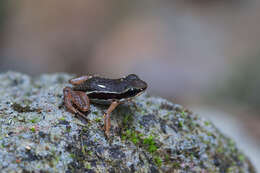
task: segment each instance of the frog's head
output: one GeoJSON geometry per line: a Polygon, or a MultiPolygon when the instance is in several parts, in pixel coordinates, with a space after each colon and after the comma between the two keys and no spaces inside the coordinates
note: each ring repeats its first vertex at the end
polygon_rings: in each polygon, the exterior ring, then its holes
{"type": "Polygon", "coordinates": [[[136,96],[137,96],[143,93],[147,88],[147,83],[140,79],[137,75],[133,74],[131,74],[125,77],[125,78],[128,82],[129,83],[128,88],[128,92],[132,93],[130,94],[136,96]]]}

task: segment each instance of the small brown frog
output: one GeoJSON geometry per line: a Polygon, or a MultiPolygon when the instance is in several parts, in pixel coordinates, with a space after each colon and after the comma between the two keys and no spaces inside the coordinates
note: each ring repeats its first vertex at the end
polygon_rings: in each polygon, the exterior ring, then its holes
{"type": "Polygon", "coordinates": [[[133,98],[142,94],[146,90],[147,86],[146,82],[142,81],[138,76],[134,74],[129,75],[118,79],[110,79],[97,76],[88,75],[75,78],[69,80],[70,85],[71,83],[75,87],[66,87],[63,89],[64,97],[64,102],[66,107],[69,111],[73,113],[78,114],[84,118],[86,118],[84,112],[87,112],[90,108],[90,100],[97,103],[106,104],[111,104],[104,115],[104,126],[105,134],[108,138],[109,136],[111,123],[110,125],[110,115],[113,110],[120,104],[126,101],[130,101],[133,98]]]}

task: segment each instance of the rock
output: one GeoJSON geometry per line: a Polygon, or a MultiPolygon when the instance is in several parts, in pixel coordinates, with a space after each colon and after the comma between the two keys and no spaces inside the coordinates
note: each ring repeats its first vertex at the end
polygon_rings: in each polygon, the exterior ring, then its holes
{"type": "Polygon", "coordinates": [[[109,140],[105,138],[103,130],[103,114],[107,106],[95,105],[91,104],[91,111],[87,114],[88,120],[77,117],[65,110],[63,103],[63,96],[62,89],[69,85],[66,81],[73,76],[66,74],[50,74],[32,78],[24,74],[12,72],[0,74],[0,125],[1,129],[0,138],[0,171],[5,172],[125,172],[229,172],[256,172],[247,157],[237,148],[235,143],[224,135],[210,122],[205,120],[179,105],[174,104],[164,99],[152,97],[145,94],[135,99],[137,107],[130,103],[120,105],[112,114],[112,122],[111,136],[109,140]]]}

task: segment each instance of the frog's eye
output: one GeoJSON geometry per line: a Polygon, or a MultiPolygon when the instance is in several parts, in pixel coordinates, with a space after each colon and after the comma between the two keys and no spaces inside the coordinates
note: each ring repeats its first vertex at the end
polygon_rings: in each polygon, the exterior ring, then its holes
{"type": "Polygon", "coordinates": [[[139,79],[139,77],[138,76],[134,74],[131,74],[127,76],[128,79],[133,80],[139,79]]]}

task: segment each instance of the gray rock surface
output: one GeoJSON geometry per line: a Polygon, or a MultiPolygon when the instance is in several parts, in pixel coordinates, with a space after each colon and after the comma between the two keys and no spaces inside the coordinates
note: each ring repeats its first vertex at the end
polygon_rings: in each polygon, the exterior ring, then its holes
{"type": "Polygon", "coordinates": [[[0,168],[1,172],[117,172],[210,172],[256,172],[247,157],[238,150],[234,142],[219,132],[212,123],[203,119],[181,106],[160,98],[151,97],[146,94],[135,99],[137,107],[130,103],[120,105],[112,114],[112,122],[111,137],[108,141],[104,136],[103,129],[103,114],[107,106],[91,105],[91,111],[87,114],[88,120],[77,117],[66,111],[63,105],[63,98],[62,89],[68,85],[67,80],[73,76],[66,74],[50,74],[32,78],[24,74],[14,72],[0,73],[0,168]]]}

